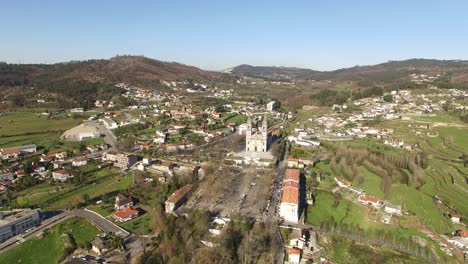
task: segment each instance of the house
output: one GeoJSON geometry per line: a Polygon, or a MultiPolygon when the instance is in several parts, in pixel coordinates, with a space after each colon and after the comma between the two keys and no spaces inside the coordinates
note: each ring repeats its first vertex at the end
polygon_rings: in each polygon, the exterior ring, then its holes
{"type": "Polygon", "coordinates": [[[289,243],[290,246],[296,248],[303,249],[306,247],[307,241],[307,230],[305,229],[293,229],[289,237],[290,242],[289,243]]]}
{"type": "Polygon", "coordinates": [[[121,210],[114,213],[113,216],[115,218],[119,221],[121,222],[125,222],[137,217],[138,217],[139,213],[140,212],[131,208],[125,208],[121,210]]]}
{"type": "Polygon", "coordinates": [[[161,172],[167,174],[171,176],[173,175],[173,170],[175,166],[176,165],[169,161],[162,161],[152,165],[151,168],[159,172],[161,172]]]}
{"type": "Polygon", "coordinates": [[[83,157],[78,157],[72,160],[72,166],[77,167],[79,167],[87,165],[88,160],[86,156],[81,156],[83,157]]]}
{"type": "Polygon", "coordinates": [[[170,213],[185,203],[190,192],[193,184],[189,184],[177,190],[169,196],[165,203],[165,209],[166,213],[170,213]]]}
{"type": "Polygon", "coordinates": [[[115,210],[121,210],[125,208],[129,208],[133,206],[133,201],[131,197],[126,197],[120,194],[119,193],[116,197],[114,206],[115,210]]]}
{"type": "Polygon", "coordinates": [[[293,169],[287,169],[285,178],[283,184],[283,188],[280,206],[279,215],[285,220],[291,222],[297,223],[299,218],[299,190],[300,174],[299,170],[293,169]]]}
{"type": "Polygon", "coordinates": [[[112,243],[110,239],[106,239],[105,237],[98,236],[98,237],[94,239],[91,243],[92,247],[92,251],[93,251],[98,255],[102,255],[112,249],[112,243]]]}
{"type": "Polygon", "coordinates": [[[364,205],[371,205],[376,208],[379,208],[382,204],[381,200],[378,199],[378,198],[368,195],[360,195],[358,198],[358,202],[359,202],[364,205]]]}
{"type": "Polygon", "coordinates": [[[69,172],[63,169],[62,169],[52,172],[52,177],[56,180],[62,181],[66,181],[68,178],[72,177],[74,177],[70,175],[69,172]]]}
{"type": "Polygon", "coordinates": [[[7,188],[8,188],[6,184],[0,182],[0,194],[4,194],[2,193],[6,192],[7,188]]]}
{"type": "Polygon", "coordinates": [[[291,156],[290,155],[287,159],[287,167],[294,168],[298,168],[299,166],[299,159],[295,158],[291,156]]]}
{"type": "Polygon", "coordinates": [[[339,187],[344,188],[349,188],[351,185],[351,183],[345,180],[342,180],[335,177],[336,178],[334,178],[337,183],[339,187]]]}
{"type": "Polygon", "coordinates": [[[278,103],[275,101],[269,101],[271,102],[267,103],[266,107],[268,111],[272,111],[276,108],[278,107],[278,103]]]}
{"type": "Polygon", "coordinates": [[[452,214],[451,213],[450,218],[453,223],[459,224],[461,221],[461,216],[457,214],[452,214]]]}
{"type": "Polygon", "coordinates": [[[17,158],[20,154],[20,150],[18,149],[8,149],[10,150],[5,150],[0,152],[0,155],[4,160],[13,158],[17,158]]]}
{"type": "Polygon", "coordinates": [[[390,203],[386,202],[385,204],[384,211],[387,213],[396,215],[400,215],[402,214],[401,207],[400,205],[394,205],[390,203]]]}
{"type": "Polygon", "coordinates": [[[301,259],[301,249],[292,247],[288,251],[288,263],[293,264],[299,264],[301,259]]]}
{"type": "Polygon", "coordinates": [[[15,172],[15,173],[18,178],[22,177],[26,175],[25,171],[22,169],[18,170],[15,172]]]}

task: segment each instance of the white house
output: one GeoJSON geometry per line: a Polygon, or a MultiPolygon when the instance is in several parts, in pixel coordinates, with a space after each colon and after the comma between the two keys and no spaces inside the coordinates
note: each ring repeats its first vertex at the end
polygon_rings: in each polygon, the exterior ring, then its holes
{"type": "Polygon", "coordinates": [[[86,156],[81,156],[83,157],[78,157],[72,160],[72,166],[77,167],[79,167],[87,165],[88,160],[86,156]]]}
{"type": "Polygon", "coordinates": [[[69,172],[63,169],[59,170],[52,172],[52,177],[56,180],[62,181],[66,181],[68,178],[72,177],[69,173],[69,172]]]}
{"type": "Polygon", "coordinates": [[[288,251],[288,263],[293,264],[299,264],[301,259],[301,250],[298,248],[290,248],[288,251]]]}
{"type": "Polygon", "coordinates": [[[400,215],[402,214],[401,210],[401,206],[399,205],[394,205],[390,203],[386,202],[385,204],[384,211],[387,213],[391,214],[400,215]]]}
{"type": "Polygon", "coordinates": [[[279,213],[280,217],[289,222],[297,223],[299,219],[299,208],[300,204],[299,195],[299,179],[300,181],[299,174],[300,176],[299,170],[293,169],[287,169],[285,179],[283,184],[283,188],[280,206],[279,213]]]}

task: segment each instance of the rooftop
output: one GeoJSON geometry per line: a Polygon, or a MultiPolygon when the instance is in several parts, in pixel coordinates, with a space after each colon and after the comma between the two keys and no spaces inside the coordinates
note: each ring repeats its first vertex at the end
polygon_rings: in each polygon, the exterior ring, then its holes
{"type": "Polygon", "coordinates": [[[175,203],[177,202],[187,194],[191,189],[192,188],[192,184],[189,184],[177,190],[169,196],[166,202],[175,203]]]}
{"type": "Polygon", "coordinates": [[[0,226],[16,221],[18,219],[32,215],[41,210],[38,209],[15,209],[17,210],[7,211],[0,211],[0,215],[4,215],[0,219],[0,226]]]}
{"type": "Polygon", "coordinates": [[[132,216],[139,213],[138,211],[131,208],[125,208],[121,210],[114,213],[114,217],[115,216],[119,218],[124,219],[132,216]]]}

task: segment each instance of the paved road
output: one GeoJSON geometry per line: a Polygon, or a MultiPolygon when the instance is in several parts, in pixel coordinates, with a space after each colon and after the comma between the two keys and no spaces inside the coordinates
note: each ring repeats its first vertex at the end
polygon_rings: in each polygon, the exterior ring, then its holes
{"type": "Polygon", "coordinates": [[[107,219],[98,214],[91,211],[79,209],[78,209],[71,211],[72,215],[86,219],[102,231],[105,232],[111,232],[116,234],[122,237],[123,238],[127,238],[130,234],[130,233],[121,228],[107,219]]]}
{"type": "Polygon", "coordinates": [[[79,209],[76,210],[56,211],[54,215],[46,219],[38,226],[34,228],[29,232],[14,237],[0,244],[0,254],[9,250],[21,243],[34,237],[41,235],[45,229],[51,228],[57,224],[71,217],[80,217],[87,220],[103,232],[113,232],[125,239],[126,239],[126,246],[130,248],[130,255],[135,256],[142,252],[143,248],[136,246],[130,244],[132,243],[142,244],[141,243],[138,238],[129,240],[131,234],[103,217],[93,212],[79,209]]]}
{"type": "Polygon", "coordinates": [[[111,149],[113,148],[117,148],[117,145],[118,141],[116,136],[114,135],[112,131],[108,129],[98,121],[89,121],[86,123],[97,128],[100,133],[104,135],[104,139],[105,143],[109,145],[111,149]]]}
{"type": "Polygon", "coordinates": [[[267,219],[276,220],[278,219],[278,213],[281,196],[282,187],[284,175],[286,167],[286,158],[288,155],[288,146],[287,141],[285,145],[285,150],[283,151],[283,155],[279,161],[278,160],[276,175],[273,185],[272,191],[270,199],[269,204],[267,219]]]}

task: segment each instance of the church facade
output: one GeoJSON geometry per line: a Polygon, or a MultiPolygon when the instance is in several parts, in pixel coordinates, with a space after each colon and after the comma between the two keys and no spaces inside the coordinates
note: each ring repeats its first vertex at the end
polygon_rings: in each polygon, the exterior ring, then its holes
{"type": "Polygon", "coordinates": [[[267,152],[269,143],[268,136],[268,129],[267,118],[268,117],[264,116],[261,121],[261,125],[259,127],[260,120],[254,123],[250,117],[247,122],[246,135],[246,151],[253,152],[267,152]]]}

